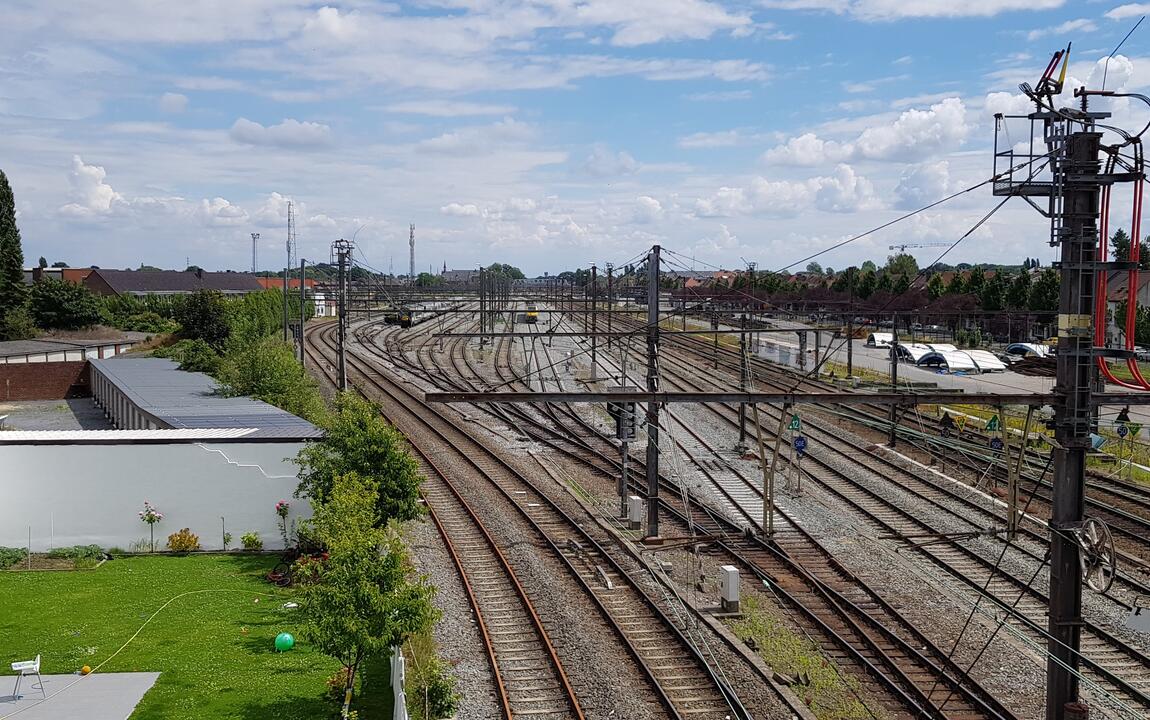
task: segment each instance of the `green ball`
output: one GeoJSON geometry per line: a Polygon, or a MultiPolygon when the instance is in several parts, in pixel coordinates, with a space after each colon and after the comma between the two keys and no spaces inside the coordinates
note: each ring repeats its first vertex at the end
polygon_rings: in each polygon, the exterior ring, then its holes
{"type": "Polygon", "coordinates": [[[285,632],[286,633],[280,633],[275,639],[275,647],[278,652],[285,652],[290,650],[294,647],[295,641],[294,637],[290,634],[285,632]]]}

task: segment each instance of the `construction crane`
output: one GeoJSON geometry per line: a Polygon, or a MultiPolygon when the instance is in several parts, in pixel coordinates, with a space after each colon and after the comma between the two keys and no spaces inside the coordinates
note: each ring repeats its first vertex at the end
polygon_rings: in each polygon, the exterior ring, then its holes
{"type": "Polygon", "coordinates": [[[888,246],[890,250],[898,250],[899,252],[903,252],[909,248],[923,248],[944,247],[948,247],[953,243],[947,242],[941,242],[937,243],[907,243],[888,246]]]}

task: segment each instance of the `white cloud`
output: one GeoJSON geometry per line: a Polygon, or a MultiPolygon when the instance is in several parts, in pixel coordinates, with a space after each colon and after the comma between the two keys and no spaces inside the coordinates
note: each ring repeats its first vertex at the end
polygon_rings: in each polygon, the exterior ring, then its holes
{"type": "Polygon", "coordinates": [[[584,162],[582,168],[585,172],[595,177],[608,177],[634,174],[640,169],[640,163],[626,151],[613,152],[603,144],[597,144],[593,148],[591,153],[584,162]]]}
{"type": "Polygon", "coordinates": [[[794,10],[822,10],[839,14],[848,13],[862,19],[872,21],[886,21],[908,18],[987,17],[1009,11],[1054,9],[1062,6],[1065,0],[968,0],[964,2],[946,2],[942,0],[762,0],[765,7],[794,10]]]}
{"type": "Polygon", "coordinates": [[[243,144],[289,148],[313,148],[329,145],[331,141],[331,132],[327,125],[311,122],[302,122],[289,118],[277,125],[265,126],[242,117],[233,124],[229,134],[232,140],[243,144]]]}
{"type": "Polygon", "coordinates": [[[848,158],[853,152],[853,146],[841,144],[834,141],[825,141],[810,132],[797,137],[791,138],[784,144],[768,150],[764,155],[764,160],[771,163],[801,166],[812,166],[828,162],[839,162],[848,158]]]}
{"type": "Polygon", "coordinates": [[[664,214],[664,209],[659,201],[652,197],[644,195],[636,198],[635,203],[636,207],[632,218],[634,223],[644,224],[654,222],[662,218],[664,214]]]}
{"type": "Polygon", "coordinates": [[[1105,13],[1105,17],[1114,20],[1122,20],[1143,15],[1150,14],[1150,3],[1131,3],[1118,6],[1105,13]]]}
{"type": "Polygon", "coordinates": [[[177,93],[166,92],[159,98],[158,107],[161,112],[171,114],[179,114],[184,112],[187,108],[189,102],[187,96],[177,93]]]}
{"type": "Polygon", "coordinates": [[[421,101],[408,101],[395,103],[384,106],[383,110],[391,113],[424,115],[438,117],[477,116],[488,115],[510,115],[516,111],[515,106],[476,103],[445,100],[423,100],[421,101]]]}
{"type": "Polygon", "coordinates": [[[943,160],[937,162],[920,164],[908,167],[901,175],[895,190],[896,201],[895,206],[900,209],[914,209],[938,200],[945,196],[950,188],[949,163],[943,160]]]}
{"type": "Polygon", "coordinates": [[[724,131],[712,132],[699,132],[679,138],[676,143],[680,148],[689,149],[700,149],[737,146],[748,139],[746,135],[737,129],[724,131]]]}
{"type": "Polygon", "coordinates": [[[106,172],[102,166],[85,164],[80,155],[73,155],[69,179],[70,190],[69,197],[70,201],[58,210],[63,215],[75,218],[82,218],[110,214],[115,207],[123,202],[123,197],[105,182],[106,172]]]}
{"type": "Polygon", "coordinates": [[[957,148],[964,142],[971,128],[966,121],[966,109],[962,99],[951,97],[930,106],[927,110],[911,109],[905,111],[891,124],[867,127],[852,141],[843,143],[823,139],[812,133],[801,135],[769,150],[763,155],[765,162],[805,166],[849,160],[903,160],[957,148]]]}
{"type": "Polygon", "coordinates": [[[726,217],[754,214],[763,214],[783,217],[794,216],[812,208],[827,212],[842,213],[878,207],[880,204],[870,180],[856,173],[850,165],[838,164],[830,175],[813,177],[803,181],[771,180],[761,177],[754,178],[747,187],[720,187],[711,197],[697,199],[693,213],[700,217],[726,217]]]}
{"type": "Polygon", "coordinates": [[[498,152],[501,148],[521,146],[536,136],[535,127],[509,117],[490,125],[465,127],[419,142],[416,146],[417,152],[433,154],[460,156],[480,156],[498,152]]]}
{"type": "Polygon", "coordinates": [[[456,217],[479,217],[481,213],[480,209],[474,204],[463,204],[452,202],[440,208],[440,212],[444,215],[456,217]]]}
{"type": "Polygon", "coordinates": [[[751,99],[753,96],[751,90],[743,89],[744,90],[722,91],[713,91],[689,94],[682,96],[687,100],[695,102],[723,102],[745,100],[751,99]]]}
{"type": "Polygon", "coordinates": [[[888,126],[869,128],[860,135],[855,144],[858,156],[870,159],[890,159],[923,154],[962,144],[969,130],[964,103],[958,98],[949,98],[931,106],[927,111],[913,109],[905,111],[896,122],[888,126]]]}
{"type": "Polygon", "coordinates": [[[201,200],[197,210],[196,215],[200,222],[208,226],[236,226],[246,224],[248,220],[248,214],[243,208],[233,204],[224,198],[217,197],[210,200],[206,199],[201,200]]]}
{"type": "Polygon", "coordinates": [[[1069,20],[1055,26],[1032,30],[1025,34],[1028,41],[1033,41],[1046,36],[1060,36],[1072,33],[1087,33],[1096,31],[1098,27],[1093,21],[1083,18],[1069,20]]]}

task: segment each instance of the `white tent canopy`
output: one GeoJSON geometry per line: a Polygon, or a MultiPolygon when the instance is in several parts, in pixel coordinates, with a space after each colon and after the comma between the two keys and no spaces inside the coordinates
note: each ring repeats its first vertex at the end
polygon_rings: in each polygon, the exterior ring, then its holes
{"type": "Polygon", "coordinates": [[[1006,370],[1006,365],[999,358],[989,351],[983,350],[967,350],[965,352],[976,364],[980,372],[997,372],[1006,370]]]}
{"type": "Polygon", "coordinates": [[[869,334],[867,341],[867,345],[873,347],[890,347],[894,340],[893,333],[874,332],[869,334]]]}
{"type": "Polygon", "coordinates": [[[1006,347],[1005,352],[1012,355],[1047,357],[1050,353],[1050,348],[1046,345],[1031,343],[1012,343],[1006,347]]]}
{"type": "Polygon", "coordinates": [[[919,366],[943,366],[950,372],[963,372],[976,371],[978,367],[972,358],[967,353],[959,351],[950,351],[928,353],[917,362],[919,366]]]}
{"type": "Polygon", "coordinates": [[[900,357],[908,358],[916,364],[926,355],[932,352],[932,347],[928,345],[919,343],[901,343],[897,346],[900,357]]]}

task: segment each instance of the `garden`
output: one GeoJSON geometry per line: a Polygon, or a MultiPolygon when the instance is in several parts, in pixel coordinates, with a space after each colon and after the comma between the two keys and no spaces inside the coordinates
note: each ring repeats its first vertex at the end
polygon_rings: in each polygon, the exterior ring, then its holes
{"type": "MultiPolygon", "coordinates": [[[[275,587],[265,577],[278,560],[277,555],[236,553],[181,556],[147,554],[118,557],[86,572],[0,572],[0,635],[9,661],[42,654],[44,674],[73,674],[86,665],[102,672],[154,671],[162,674],[131,716],[132,720],[160,719],[275,718],[308,720],[335,716],[344,692],[338,681],[340,664],[303,639],[305,621],[298,608],[285,608],[285,603],[299,603],[300,590],[275,587]],[[276,652],[275,638],[284,631],[299,639],[290,652],[276,652]],[[111,657],[142,626],[142,632],[115,656],[111,657]],[[329,692],[328,680],[334,678],[337,688],[329,692]],[[171,604],[147,620],[171,599],[171,604]]],[[[390,717],[391,698],[387,658],[376,658],[365,668],[357,705],[362,716],[390,717]]]]}
{"type": "Polygon", "coordinates": [[[312,518],[288,523],[291,502],[283,500],[267,510],[276,514],[286,552],[264,553],[259,536],[242,534],[239,551],[202,552],[198,533],[177,523],[178,508],[168,514],[146,500],[136,514],[147,535],[129,550],[79,546],[28,555],[24,550],[0,547],[0,642],[13,661],[41,655],[44,674],[158,672],[160,678],[139,704],[131,718],[345,718],[390,716],[390,654],[399,646],[409,658],[406,690],[413,719],[450,718],[457,700],[449,668],[438,658],[431,631],[440,614],[431,601],[436,589],[416,573],[402,539],[401,524],[421,517],[418,467],[404,448],[402,436],[384,421],[375,405],[345,393],[325,420],[326,438],[301,450],[299,495],[312,505],[312,518]]]}

